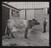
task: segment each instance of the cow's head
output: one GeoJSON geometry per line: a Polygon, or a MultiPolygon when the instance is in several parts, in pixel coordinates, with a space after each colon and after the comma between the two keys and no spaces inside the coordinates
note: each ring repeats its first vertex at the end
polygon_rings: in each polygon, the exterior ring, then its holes
{"type": "Polygon", "coordinates": [[[39,25],[40,24],[36,19],[32,19],[32,23],[35,25],[39,25]]]}
{"type": "Polygon", "coordinates": [[[33,19],[28,21],[29,25],[28,23],[29,28],[31,28],[35,25],[39,25],[40,24],[37,20],[33,19]]]}

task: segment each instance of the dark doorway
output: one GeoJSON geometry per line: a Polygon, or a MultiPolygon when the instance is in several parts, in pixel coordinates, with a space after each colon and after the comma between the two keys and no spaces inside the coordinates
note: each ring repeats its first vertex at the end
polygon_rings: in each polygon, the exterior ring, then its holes
{"type": "Polygon", "coordinates": [[[2,6],[2,35],[5,35],[5,30],[7,23],[8,18],[9,20],[9,8],[8,8],[4,6],[2,6]]]}

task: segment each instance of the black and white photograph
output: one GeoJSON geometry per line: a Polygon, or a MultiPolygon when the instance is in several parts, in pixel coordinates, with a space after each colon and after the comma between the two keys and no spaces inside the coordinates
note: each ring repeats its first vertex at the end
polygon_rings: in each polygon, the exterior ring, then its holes
{"type": "Polygon", "coordinates": [[[48,14],[49,6],[49,2],[4,2],[3,0],[2,5],[2,46],[49,46],[49,12],[48,14]]]}

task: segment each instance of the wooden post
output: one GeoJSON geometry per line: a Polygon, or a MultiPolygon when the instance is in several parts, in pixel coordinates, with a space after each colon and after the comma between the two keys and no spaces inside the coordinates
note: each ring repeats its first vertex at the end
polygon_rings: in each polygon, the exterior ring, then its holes
{"type": "Polygon", "coordinates": [[[26,8],[25,10],[25,21],[26,19],[26,8]]]}

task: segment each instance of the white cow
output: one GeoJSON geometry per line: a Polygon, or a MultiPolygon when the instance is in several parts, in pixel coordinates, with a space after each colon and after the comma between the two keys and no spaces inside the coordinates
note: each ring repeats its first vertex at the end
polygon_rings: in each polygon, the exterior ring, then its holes
{"type": "Polygon", "coordinates": [[[9,19],[7,25],[7,26],[10,31],[6,33],[9,33],[7,34],[11,33],[13,37],[13,32],[17,32],[18,30],[27,28],[28,24],[28,20],[16,19],[9,19]]]}
{"type": "Polygon", "coordinates": [[[25,31],[25,38],[27,38],[28,30],[28,29],[33,28],[31,27],[35,25],[35,21],[29,20],[16,19],[10,19],[9,18],[8,23],[7,25],[10,31],[10,32],[12,35],[13,37],[13,33],[11,32],[17,32],[19,28],[20,29],[23,29],[24,27],[25,31]]]}

